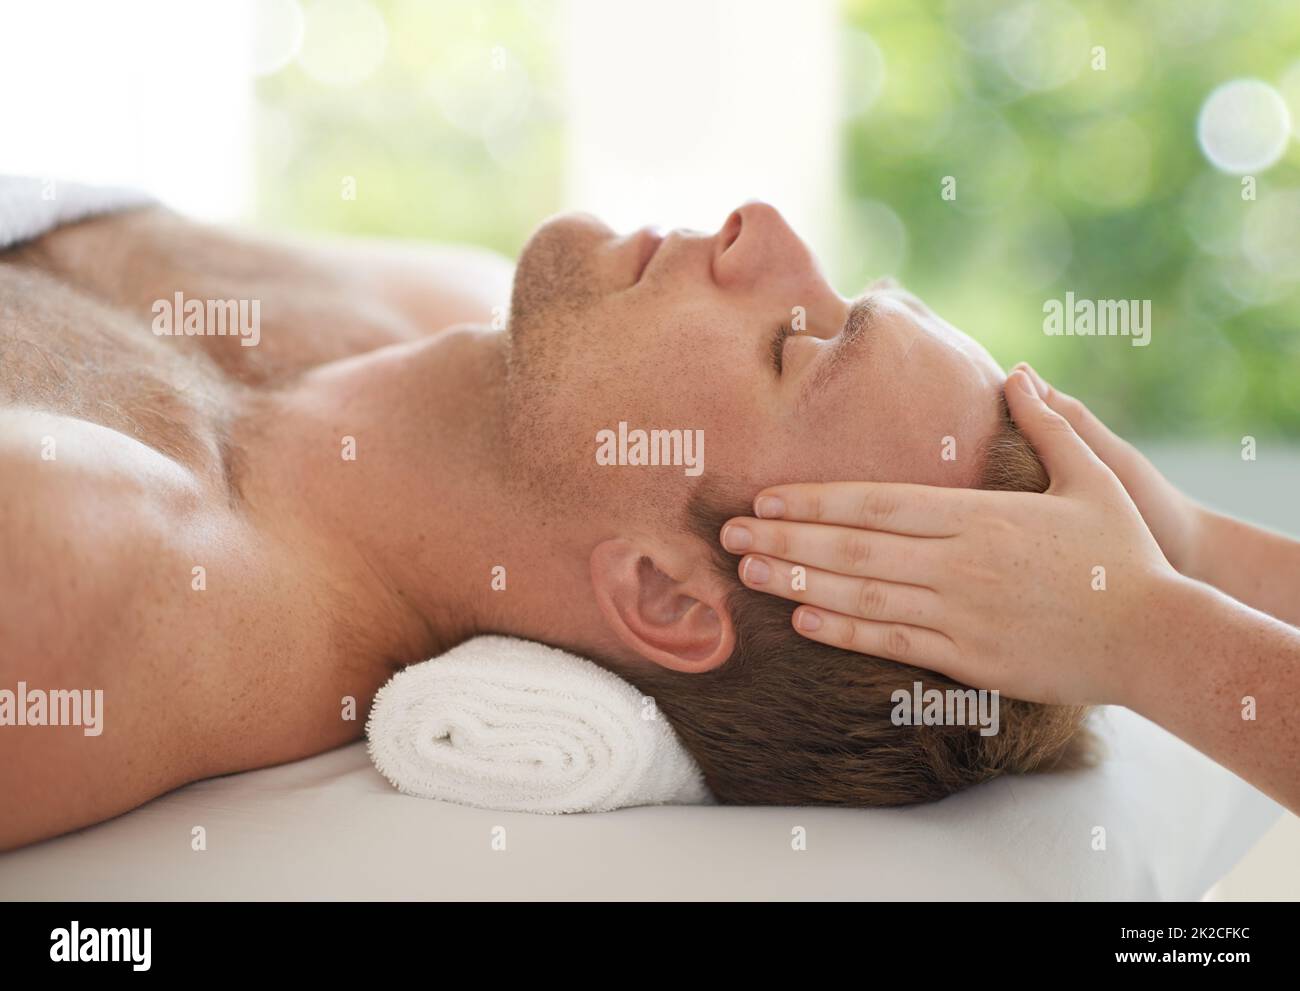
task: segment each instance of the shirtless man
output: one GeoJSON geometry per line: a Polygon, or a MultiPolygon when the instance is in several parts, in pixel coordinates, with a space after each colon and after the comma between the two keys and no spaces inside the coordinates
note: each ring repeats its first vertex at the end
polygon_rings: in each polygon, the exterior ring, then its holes
{"type": "MultiPolygon", "coordinates": [[[[839,477],[976,486],[986,441],[1008,435],[997,405],[1003,375],[983,350],[901,290],[880,287],[853,304],[831,291],[810,252],[769,205],[751,202],[733,213],[718,232],[616,235],[593,218],[571,214],[543,224],[524,250],[514,279],[509,332],[491,329],[511,291],[511,266],[481,252],[356,243],[340,246],[277,244],[193,224],[159,207],[130,210],[58,229],[0,254],[0,688],[103,689],[103,734],[88,737],[80,727],[0,727],[0,850],[100,821],[192,780],[306,757],[359,737],[370,698],[394,671],[482,632],[527,636],[603,659],[631,675],[715,676],[742,647],[729,583],[700,537],[663,523],[713,480],[742,500],[770,482],[839,477]],[[702,429],[709,439],[703,480],[672,468],[597,467],[592,438],[622,421],[646,428],[702,429]],[[153,331],[157,303],[181,292],[188,299],[259,300],[261,324],[256,347],[235,336],[160,336],[153,331]],[[493,593],[488,578],[496,564],[509,568],[509,594],[493,593]],[[963,453],[955,461],[938,457],[945,436],[963,453]],[[340,716],[347,698],[357,700],[357,719],[340,716]],[[793,311],[807,326],[788,334],[793,311]]],[[[876,708],[827,682],[827,700],[793,699],[788,714],[731,715],[709,744],[700,713],[664,706],[724,800],[891,802],[934,797],[996,773],[1053,766],[1077,726],[1078,709],[1043,718],[1038,736],[1017,738],[1015,712],[978,766],[897,775],[912,790],[879,794],[884,769],[846,790],[861,760],[815,774],[806,763],[861,720],[881,721],[876,690],[913,681],[914,671],[815,646],[808,670],[844,671],[876,708]],[[770,752],[802,751],[801,764],[749,778],[703,752],[716,745],[742,770],[757,750],[743,727],[767,721],[770,752]]]]}

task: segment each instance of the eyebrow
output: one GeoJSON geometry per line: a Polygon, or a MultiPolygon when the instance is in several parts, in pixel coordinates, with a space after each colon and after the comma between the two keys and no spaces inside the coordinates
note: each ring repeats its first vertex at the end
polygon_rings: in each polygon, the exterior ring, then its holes
{"type": "Polygon", "coordinates": [[[869,338],[868,333],[877,311],[875,291],[868,291],[851,302],[845,325],[830,354],[823,359],[818,369],[805,386],[798,401],[798,408],[803,409],[817,393],[827,388],[841,368],[847,365],[854,352],[861,350],[869,338]]]}

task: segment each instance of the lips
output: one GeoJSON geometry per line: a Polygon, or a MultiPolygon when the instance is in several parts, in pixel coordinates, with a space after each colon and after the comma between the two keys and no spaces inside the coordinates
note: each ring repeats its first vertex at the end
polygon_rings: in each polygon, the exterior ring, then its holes
{"type": "Polygon", "coordinates": [[[636,232],[633,237],[636,261],[635,274],[633,284],[639,283],[650,263],[663,241],[663,235],[653,228],[644,228],[636,232]]]}

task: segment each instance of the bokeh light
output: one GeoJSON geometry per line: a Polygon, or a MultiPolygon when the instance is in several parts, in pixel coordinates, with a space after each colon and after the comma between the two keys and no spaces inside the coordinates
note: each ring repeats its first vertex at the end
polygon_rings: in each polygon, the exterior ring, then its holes
{"type": "Polygon", "coordinates": [[[290,62],[299,52],[304,35],[304,15],[298,0],[261,0],[253,5],[254,24],[252,34],[253,46],[251,66],[254,75],[263,76],[277,72],[290,62]]]}
{"type": "Polygon", "coordinates": [[[1300,61],[1295,61],[1281,76],[1278,83],[1278,91],[1287,106],[1292,126],[1293,140],[1300,141],[1300,61]]]}
{"type": "Polygon", "coordinates": [[[305,73],[320,84],[342,87],[355,86],[370,77],[383,62],[388,40],[387,26],[381,13],[368,0],[315,0],[306,9],[303,41],[297,62],[305,73]]]}
{"type": "Polygon", "coordinates": [[[1289,284],[1300,280],[1300,189],[1292,188],[1269,192],[1247,214],[1241,235],[1242,253],[1256,270],[1282,283],[1289,284]]]}
{"type": "Polygon", "coordinates": [[[1055,89],[1067,83],[1082,71],[1089,53],[1089,34],[1087,22],[1071,5],[1061,0],[1031,0],[1012,8],[999,17],[998,23],[1004,43],[1000,50],[1001,62],[1008,75],[1027,90],[1040,91],[1055,89]]]}
{"type": "Polygon", "coordinates": [[[1291,118],[1285,102],[1275,88],[1258,79],[1238,79],[1221,85],[1208,96],[1203,105],[1197,122],[1197,136],[1206,158],[1216,167],[1226,172],[1241,175],[1263,171],[1277,162],[1284,153],[1291,134],[1291,118]]]}
{"type": "Polygon", "coordinates": [[[883,54],[874,39],[867,32],[846,30],[841,35],[840,44],[841,48],[840,57],[842,67],[843,111],[846,116],[864,114],[872,108],[884,87],[886,68],[883,54]]]}

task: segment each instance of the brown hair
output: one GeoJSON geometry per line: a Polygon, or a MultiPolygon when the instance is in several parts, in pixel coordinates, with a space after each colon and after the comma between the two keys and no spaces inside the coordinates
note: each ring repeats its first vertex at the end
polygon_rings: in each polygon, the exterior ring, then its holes
{"type": "MultiPolygon", "coordinates": [[[[974,725],[897,726],[891,721],[892,693],[920,681],[926,690],[965,688],[934,672],[830,647],[801,637],[791,627],[792,602],[746,588],[737,577],[737,559],[721,549],[717,535],[728,518],[750,514],[749,504],[710,489],[697,491],[686,509],[686,528],[712,546],[715,565],[732,585],[727,602],[738,640],[730,658],[717,669],[696,675],[659,669],[619,672],[655,701],[700,766],[713,793],[724,804],[888,806],[930,801],[1004,774],[1059,770],[1087,765],[1092,759],[1092,739],[1082,725],[1087,709],[1000,699],[999,732],[984,737],[974,725]]],[[[1001,426],[981,452],[981,488],[1044,491],[1049,479],[1031,447],[1015,427],[1002,403],[1001,426]]]]}

